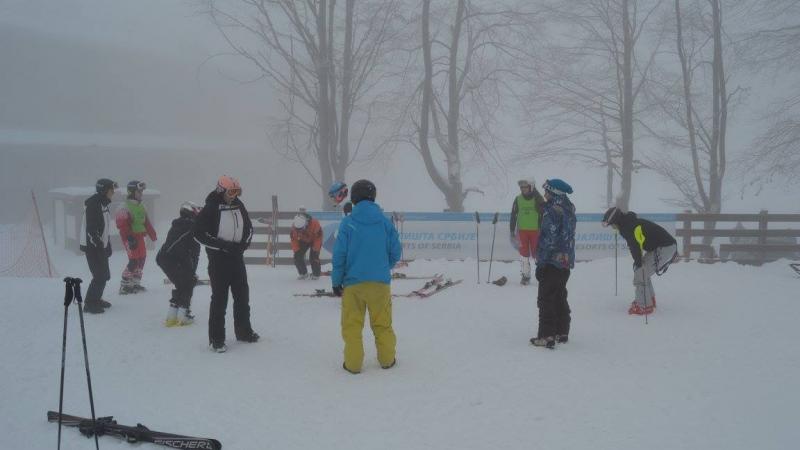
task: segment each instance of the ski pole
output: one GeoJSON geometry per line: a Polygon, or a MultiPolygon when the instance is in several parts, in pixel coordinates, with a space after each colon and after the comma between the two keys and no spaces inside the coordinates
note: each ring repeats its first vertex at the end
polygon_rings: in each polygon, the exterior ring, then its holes
{"type": "Polygon", "coordinates": [[[615,230],[614,236],[615,246],[614,244],[615,256],[615,296],[619,295],[618,294],[618,234],[615,230]]]}
{"type": "Polygon", "coordinates": [[[65,376],[65,361],[66,347],[68,316],[68,308],[73,300],[73,279],[69,277],[64,278],[65,285],[64,308],[63,334],[62,345],[62,351],[59,394],[59,409],[58,432],[58,449],[60,449],[61,439],[61,433],[62,423],[61,416],[63,412],[64,374],[65,376]]]}
{"type": "Polygon", "coordinates": [[[97,429],[97,424],[94,405],[92,388],[89,364],[84,321],[82,308],[83,304],[80,286],[82,280],[78,278],[73,279],[75,301],[77,302],[78,306],[79,315],[85,364],[90,405],[92,422],[96,447],[96,450],[99,450],[99,445],[97,429]]]}
{"type": "Polygon", "coordinates": [[[497,211],[494,216],[492,221],[493,227],[492,243],[491,245],[490,258],[489,271],[487,279],[487,283],[489,283],[491,279],[493,256],[496,232],[496,227],[499,213],[497,211]]]}
{"type": "Polygon", "coordinates": [[[475,214],[476,228],[476,245],[477,279],[477,283],[480,284],[480,268],[479,245],[479,229],[480,219],[479,214],[476,210],[475,214]]]}

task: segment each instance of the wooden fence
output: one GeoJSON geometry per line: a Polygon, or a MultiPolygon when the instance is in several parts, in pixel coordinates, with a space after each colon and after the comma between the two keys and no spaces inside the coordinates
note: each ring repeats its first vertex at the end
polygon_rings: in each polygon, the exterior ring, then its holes
{"type": "MultiPolygon", "coordinates": [[[[753,264],[760,264],[783,257],[800,259],[800,244],[796,243],[800,235],[800,214],[769,214],[767,210],[756,214],[701,214],[688,212],[676,214],[676,221],[679,226],[676,231],[682,257],[687,261],[699,253],[697,259],[708,262],[729,260],[753,264]],[[728,238],[731,242],[716,244],[712,241],[717,238],[728,238]],[[742,224],[735,228],[717,225],[731,223],[742,224]],[[702,240],[712,240],[703,244],[702,240]]],[[[293,257],[289,235],[291,231],[290,222],[299,211],[278,211],[276,198],[273,198],[273,211],[255,211],[250,213],[254,228],[254,238],[250,247],[251,253],[260,256],[245,256],[245,264],[293,265],[293,257]]],[[[321,259],[322,264],[330,263],[330,259],[321,259]]]]}
{"type": "Polygon", "coordinates": [[[682,256],[687,260],[691,258],[692,253],[700,253],[702,258],[710,261],[727,260],[755,264],[759,264],[786,256],[797,258],[800,253],[800,245],[796,243],[800,235],[800,227],[790,228],[786,225],[800,223],[800,214],[770,214],[765,210],[757,214],[700,214],[688,212],[676,215],[677,222],[682,224],[682,228],[676,229],[676,236],[682,240],[682,256]],[[712,243],[693,242],[694,238],[702,239],[729,238],[731,242],[719,244],[718,252],[712,243]],[[716,228],[718,223],[741,223],[742,227],[734,228],[716,228]],[[710,225],[710,229],[706,229],[705,223],[710,225]],[[699,227],[695,226],[696,222],[700,222],[699,227]]]}

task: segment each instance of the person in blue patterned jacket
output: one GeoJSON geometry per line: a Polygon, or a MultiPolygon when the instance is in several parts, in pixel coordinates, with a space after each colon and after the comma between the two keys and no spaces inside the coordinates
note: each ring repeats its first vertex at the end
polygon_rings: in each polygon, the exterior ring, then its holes
{"type": "Polygon", "coordinates": [[[559,179],[549,179],[543,184],[545,201],[536,256],[537,265],[535,275],[538,282],[538,294],[537,305],[539,309],[538,335],[529,340],[535,346],[554,349],[556,343],[567,343],[571,320],[566,285],[575,262],[575,238],[576,224],[575,207],[567,196],[574,191],[569,184],[559,179]]]}

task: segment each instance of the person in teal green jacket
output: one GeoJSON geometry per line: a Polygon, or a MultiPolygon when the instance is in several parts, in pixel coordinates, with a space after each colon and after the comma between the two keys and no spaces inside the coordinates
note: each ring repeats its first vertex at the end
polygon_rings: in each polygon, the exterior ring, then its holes
{"type": "Polygon", "coordinates": [[[343,369],[356,375],[362,368],[364,355],[362,335],[365,315],[368,309],[377,350],[377,356],[380,366],[386,370],[396,364],[396,337],[392,326],[391,269],[402,257],[402,248],[396,228],[375,202],[376,186],[368,180],[360,180],[352,185],[351,200],[354,206],[351,214],[343,219],[340,224],[333,253],[333,268],[331,276],[333,290],[338,296],[342,296],[341,331],[344,342],[344,358],[343,369]]]}

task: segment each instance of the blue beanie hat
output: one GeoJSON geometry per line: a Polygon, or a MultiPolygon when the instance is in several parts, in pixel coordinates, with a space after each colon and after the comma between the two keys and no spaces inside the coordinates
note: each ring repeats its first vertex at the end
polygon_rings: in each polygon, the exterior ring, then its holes
{"type": "Polygon", "coordinates": [[[573,190],[571,186],[566,182],[560,179],[548,179],[544,184],[543,188],[548,191],[556,195],[561,195],[572,194],[573,190]]]}

